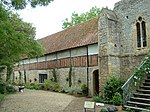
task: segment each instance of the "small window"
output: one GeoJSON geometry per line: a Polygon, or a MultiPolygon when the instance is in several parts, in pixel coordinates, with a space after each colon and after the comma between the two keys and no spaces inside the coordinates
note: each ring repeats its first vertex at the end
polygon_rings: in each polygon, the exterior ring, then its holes
{"type": "Polygon", "coordinates": [[[146,34],[146,24],[143,18],[141,17],[139,17],[136,24],[137,36],[137,47],[139,48],[148,46],[147,45],[147,40],[146,37],[147,39],[146,34]]]}
{"type": "Polygon", "coordinates": [[[39,74],[39,83],[44,83],[44,80],[47,79],[47,74],[39,74]]]}

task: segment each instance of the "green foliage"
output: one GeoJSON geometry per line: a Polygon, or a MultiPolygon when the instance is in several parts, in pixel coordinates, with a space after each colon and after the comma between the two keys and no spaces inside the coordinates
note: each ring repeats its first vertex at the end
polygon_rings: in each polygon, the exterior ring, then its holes
{"type": "Polygon", "coordinates": [[[112,101],[114,105],[119,106],[121,106],[123,101],[122,98],[121,94],[118,92],[116,92],[113,97],[112,101]]]}
{"type": "Polygon", "coordinates": [[[70,95],[73,95],[74,91],[74,89],[70,87],[68,88],[66,88],[65,91],[67,93],[70,95]]]}
{"type": "Polygon", "coordinates": [[[82,93],[87,95],[88,93],[88,88],[86,84],[81,84],[81,89],[82,93]]]}
{"type": "Polygon", "coordinates": [[[63,23],[62,28],[64,29],[68,28],[72,26],[74,26],[79,23],[84,22],[92,18],[97,17],[100,13],[100,9],[95,6],[96,7],[92,7],[90,10],[90,11],[83,13],[79,15],[78,13],[74,12],[73,12],[71,17],[71,21],[70,22],[68,18],[67,17],[64,21],[63,19],[63,23]]]}
{"type": "Polygon", "coordinates": [[[4,94],[0,94],[0,106],[1,104],[4,99],[5,95],[4,94]]]}
{"type": "Polygon", "coordinates": [[[93,99],[95,102],[104,103],[105,102],[103,97],[98,95],[94,95],[93,98],[93,99]]]}
{"type": "Polygon", "coordinates": [[[2,80],[0,80],[0,94],[13,93],[17,92],[16,91],[16,89],[12,86],[10,85],[6,82],[2,80]]]}
{"type": "Polygon", "coordinates": [[[124,81],[120,79],[115,77],[116,76],[111,76],[113,77],[109,77],[111,78],[107,80],[106,83],[104,87],[104,94],[105,100],[110,101],[111,101],[115,93],[118,92],[122,95],[122,89],[121,88],[124,83],[124,81]]]}
{"type": "Polygon", "coordinates": [[[34,8],[39,5],[40,6],[46,6],[53,1],[55,0],[1,0],[0,3],[2,3],[8,6],[8,7],[12,7],[16,9],[22,9],[26,8],[27,5],[29,5],[34,8]]]}
{"type": "Polygon", "coordinates": [[[70,67],[69,70],[68,79],[69,83],[69,87],[73,86],[72,85],[72,77],[71,79],[72,73],[72,67],[70,67]]]}
{"type": "Polygon", "coordinates": [[[18,91],[12,86],[6,86],[6,89],[7,93],[14,93],[18,91]]]}
{"type": "Polygon", "coordinates": [[[49,80],[44,80],[44,89],[46,90],[50,90],[52,88],[51,85],[51,81],[49,80]]]}
{"type": "Polygon", "coordinates": [[[102,112],[109,112],[107,108],[103,108],[99,111],[102,112]]]}
{"type": "Polygon", "coordinates": [[[57,82],[57,78],[56,71],[54,68],[52,72],[53,74],[54,82],[57,82]]]}
{"type": "Polygon", "coordinates": [[[0,84],[0,94],[3,94],[7,92],[6,90],[7,84],[3,81],[1,79],[0,84]]]}
{"type": "Polygon", "coordinates": [[[8,74],[11,74],[12,69],[12,65],[17,62],[23,57],[31,58],[32,57],[40,56],[42,55],[44,51],[40,44],[35,40],[35,29],[36,28],[32,27],[32,24],[24,22],[20,19],[19,15],[18,15],[7,9],[6,11],[6,7],[2,5],[0,5],[0,47],[0,65],[6,65],[8,69],[8,74]]]}
{"type": "Polygon", "coordinates": [[[29,83],[25,85],[25,88],[30,89],[40,90],[44,89],[44,85],[42,84],[30,83],[29,83]]]}

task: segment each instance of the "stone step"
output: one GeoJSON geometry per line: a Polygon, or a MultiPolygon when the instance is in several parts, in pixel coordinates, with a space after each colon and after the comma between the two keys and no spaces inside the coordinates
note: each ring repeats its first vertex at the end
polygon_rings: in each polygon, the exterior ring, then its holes
{"type": "Polygon", "coordinates": [[[150,86],[140,86],[140,88],[148,90],[150,90],[150,86]]]}
{"type": "Polygon", "coordinates": [[[150,79],[145,79],[145,82],[150,82],[150,79]]]}
{"type": "Polygon", "coordinates": [[[133,109],[139,111],[143,111],[150,112],[150,110],[148,109],[141,108],[137,107],[129,106],[126,105],[123,107],[133,109]]]}
{"type": "Polygon", "coordinates": [[[150,98],[150,94],[145,94],[137,93],[132,94],[136,97],[146,98],[150,98]]]}
{"type": "Polygon", "coordinates": [[[146,103],[150,104],[150,99],[146,98],[135,97],[131,97],[130,100],[132,101],[136,101],[142,103],[146,103]]]}
{"type": "Polygon", "coordinates": [[[138,90],[136,91],[142,93],[146,94],[150,94],[150,90],[138,90]]]}
{"type": "Polygon", "coordinates": [[[148,74],[147,79],[150,79],[150,75],[149,76],[148,74]]]}
{"type": "Polygon", "coordinates": [[[126,102],[129,104],[142,106],[146,107],[144,106],[149,107],[150,107],[150,104],[137,102],[129,101],[126,102]]]}
{"type": "Polygon", "coordinates": [[[150,82],[143,82],[143,85],[146,86],[150,86],[150,82]]]}

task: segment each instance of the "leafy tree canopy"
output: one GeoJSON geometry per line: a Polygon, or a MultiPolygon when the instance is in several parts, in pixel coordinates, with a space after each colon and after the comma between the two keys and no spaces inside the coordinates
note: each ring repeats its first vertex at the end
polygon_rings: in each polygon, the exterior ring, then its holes
{"type": "Polygon", "coordinates": [[[35,37],[35,28],[29,23],[23,22],[22,19],[20,19],[18,15],[9,10],[5,10],[7,9],[2,5],[0,5],[0,47],[0,65],[11,65],[17,62],[18,61],[23,57],[29,57],[27,58],[38,56],[42,54],[44,50],[43,49],[40,44],[36,41],[34,37],[35,37]]]}
{"type": "Polygon", "coordinates": [[[31,6],[31,7],[35,8],[37,5],[42,6],[46,6],[51,2],[55,0],[1,0],[0,3],[7,5],[8,7],[12,7],[16,9],[22,9],[26,8],[26,7],[29,3],[31,6]]]}
{"type": "Polygon", "coordinates": [[[95,6],[96,7],[92,7],[90,10],[90,11],[83,13],[82,12],[79,16],[79,14],[75,12],[72,13],[71,19],[70,22],[68,18],[67,18],[63,20],[62,28],[65,29],[69,27],[74,26],[79,23],[84,22],[99,15],[100,13],[100,9],[95,6]]]}

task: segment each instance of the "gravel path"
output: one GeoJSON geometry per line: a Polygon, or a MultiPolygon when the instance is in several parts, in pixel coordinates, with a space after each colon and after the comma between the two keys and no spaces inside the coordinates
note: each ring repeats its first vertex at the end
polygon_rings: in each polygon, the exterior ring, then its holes
{"type": "Polygon", "coordinates": [[[23,92],[19,92],[16,94],[8,95],[5,99],[0,108],[0,112],[61,112],[68,106],[71,101],[75,99],[73,96],[59,93],[45,91],[35,90],[26,90],[22,93],[23,92]]]}
{"type": "MultiPolygon", "coordinates": [[[[5,100],[4,101],[0,107],[0,112],[83,112],[84,101],[91,101],[92,99],[93,98],[79,97],[75,97],[70,95],[59,93],[46,91],[38,90],[26,90],[22,93],[23,92],[18,92],[15,94],[10,95],[6,96],[5,100]]],[[[96,112],[100,112],[100,109],[104,107],[96,107],[96,112]]],[[[87,110],[87,112],[94,112],[91,110],[87,110]]],[[[121,111],[124,112],[126,111],[121,111]]]]}

